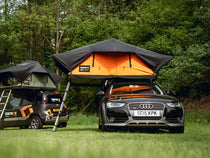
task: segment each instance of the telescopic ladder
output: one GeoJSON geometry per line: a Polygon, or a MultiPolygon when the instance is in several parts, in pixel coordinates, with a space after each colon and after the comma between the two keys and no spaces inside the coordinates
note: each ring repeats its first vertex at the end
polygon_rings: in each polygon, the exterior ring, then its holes
{"type": "Polygon", "coordinates": [[[70,87],[70,81],[68,81],[66,89],[64,95],[60,108],[58,115],[57,115],[53,129],[53,132],[55,132],[59,121],[59,117],[63,109],[64,105],[67,95],[68,92],[70,87]]]}
{"type": "Polygon", "coordinates": [[[12,90],[12,89],[8,90],[3,90],[1,94],[0,101],[0,105],[4,105],[2,110],[0,110],[1,114],[0,116],[0,120],[2,120],[3,115],[9,100],[12,90]],[[3,103],[3,98],[6,98],[6,101],[4,102],[3,103]]]}

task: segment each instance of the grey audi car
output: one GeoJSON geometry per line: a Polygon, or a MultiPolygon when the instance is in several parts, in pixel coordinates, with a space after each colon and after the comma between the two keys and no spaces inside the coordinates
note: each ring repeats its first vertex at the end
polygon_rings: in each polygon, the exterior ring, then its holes
{"type": "Polygon", "coordinates": [[[97,96],[101,99],[99,106],[99,129],[105,131],[111,129],[114,127],[138,127],[158,129],[166,129],[173,133],[184,133],[184,123],[185,117],[183,104],[176,98],[167,94],[157,85],[153,83],[145,81],[129,80],[112,80],[110,81],[106,81],[104,91],[98,92],[97,96]]]}

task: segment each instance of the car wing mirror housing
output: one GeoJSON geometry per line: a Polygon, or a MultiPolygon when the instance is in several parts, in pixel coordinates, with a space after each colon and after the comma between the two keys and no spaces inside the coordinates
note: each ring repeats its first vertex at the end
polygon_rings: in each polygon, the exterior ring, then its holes
{"type": "Polygon", "coordinates": [[[168,90],[167,89],[166,94],[171,96],[175,96],[175,95],[172,91],[168,90]]]}
{"type": "Polygon", "coordinates": [[[104,91],[100,91],[96,93],[96,96],[101,97],[105,96],[105,95],[104,91]]]}

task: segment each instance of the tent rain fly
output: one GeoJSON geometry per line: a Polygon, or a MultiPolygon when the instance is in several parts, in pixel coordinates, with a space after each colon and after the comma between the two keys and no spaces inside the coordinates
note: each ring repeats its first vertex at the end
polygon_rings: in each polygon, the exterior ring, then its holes
{"type": "MultiPolygon", "coordinates": [[[[142,77],[142,74],[136,73],[138,74],[130,74],[130,70],[136,68],[141,69],[145,66],[155,73],[164,65],[168,63],[173,57],[171,56],[160,54],[126,43],[120,41],[112,38],[108,40],[85,46],[63,53],[53,55],[56,64],[61,70],[67,74],[71,73],[70,74],[70,78],[78,77],[79,74],[84,78],[108,78],[113,77],[128,78],[132,77],[137,78],[142,77]],[[84,72],[80,71],[81,72],[74,75],[73,71],[87,59],[90,60],[86,68],[82,70],[90,71],[98,69],[102,66],[108,68],[109,66],[110,73],[105,73],[105,71],[100,70],[100,75],[92,73],[94,75],[84,75],[84,72]],[[124,75],[111,73],[119,68],[122,63],[124,64],[124,67],[130,68],[130,69],[128,74],[128,69],[124,69],[124,75]],[[136,66],[134,62],[139,62],[136,66]],[[101,62],[97,65],[97,61],[101,62]],[[110,69],[110,65],[113,69],[110,69]],[[141,67],[134,67],[139,66],[141,67]],[[87,68],[90,67],[90,69],[87,68]]],[[[152,75],[150,74],[150,77],[155,77],[152,75]]],[[[149,74],[145,75],[148,76],[149,74]]]]}
{"type": "Polygon", "coordinates": [[[56,74],[40,65],[40,63],[36,61],[27,61],[23,63],[0,71],[0,90],[13,88],[11,89],[31,89],[50,90],[55,90],[57,89],[57,85],[62,79],[62,77],[56,74]]]}

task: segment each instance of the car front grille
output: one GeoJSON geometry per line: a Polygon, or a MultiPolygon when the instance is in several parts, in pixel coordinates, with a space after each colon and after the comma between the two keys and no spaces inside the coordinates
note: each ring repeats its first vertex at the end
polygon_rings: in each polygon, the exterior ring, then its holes
{"type": "Polygon", "coordinates": [[[143,102],[139,103],[130,103],[129,106],[130,110],[164,110],[164,106],[165,108],[164,104],[160,103],[146,103],[143,102]]]}
{"type": "MultiPolygon", "coordinates": [[[[165,106],[163,103],[153,103],[143,102],[140,102],[136,103],[130,103],[128,106],[130,110],[130,111],[141,110],[141,111],[143,110],[147,111],[151,110],[155,110],[162,111],[162,113],[163,113],[165,106]]],[[[133,116],[131,117],[135,120],[159,120],[163,117],[161,116],[133,116]]]]}

